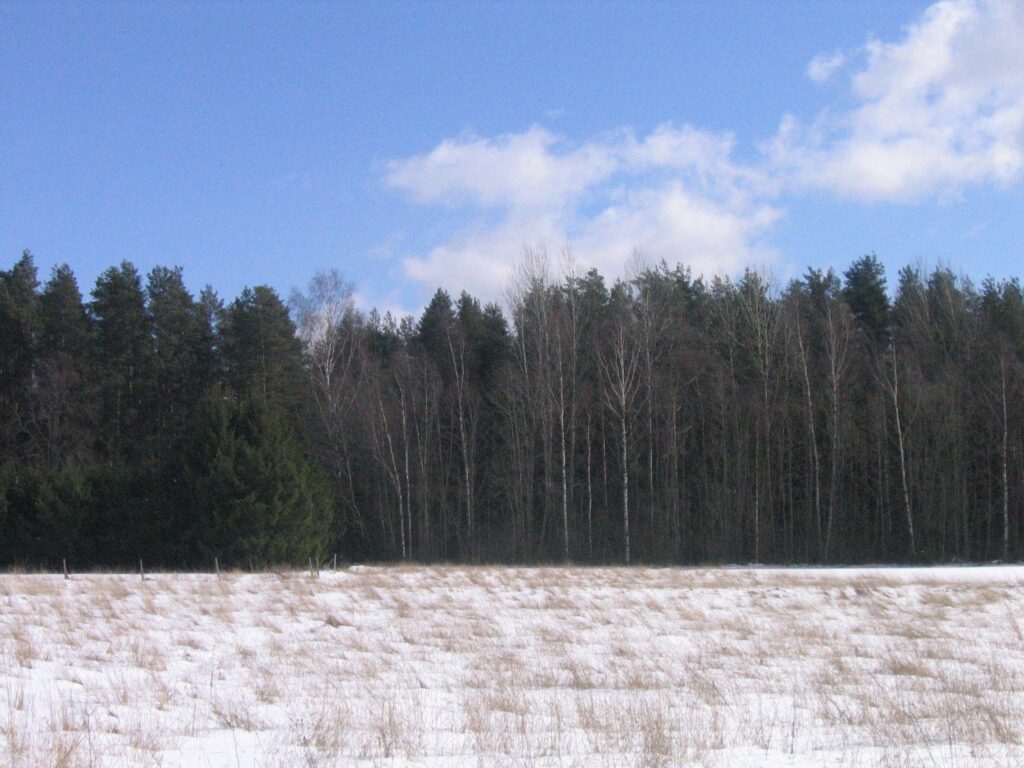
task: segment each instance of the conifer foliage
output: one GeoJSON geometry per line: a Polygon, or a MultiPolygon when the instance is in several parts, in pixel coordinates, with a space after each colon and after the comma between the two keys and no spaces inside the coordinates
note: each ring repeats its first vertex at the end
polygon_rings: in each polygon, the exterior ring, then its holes
{"type": "Polygon", "coordinates": [[[0,322],[4,347],[0,361],[0,562],[55,567],[65,558],[77,566],[129,566],[141,558],[155,566],[208,565],[215,556],[227,567],[303,562],[322,555],[331,543],[332,491],[324,482],[318,463],[298,436],[307,395],[301,345],[285,304],[265,285],[248,290],[226,309],[210,288],[196,300],[185,287],[181,270],[157,267],[144,279],[128,261],[102,272],[86,305],[69,266],[58,266],[40,289],[32,256],[26,252],[10,269],[0,272],[0,322]]]}
{"type": "Polygon", "coordinates": [[[128,261],[104,271],[85,298],[70,267],[61,265],[42,281],[29,251],[0,271],[0,564],[51,567],[131,566],[141,557],[156,567],[299,565],[335,553],[345,559],[531,562],[919,562],[1012,560],[1024,556],[1024,293],[1018,280],[973,282],[946,269],[903,269],[891,283],[875,255],[858,258],[843,273],[815,269],[783,286],[756,272],[704,280],[681,267],[633,265],[629,278],[613,282],[527,251],[501,306],[438,289],[418,319],[358,310],[351,286],[336,272],[320,274],[285,302],[268,286],[254,286],[226,303],[209,287],[193,296],[180,269],[157,267],[144,276],[128,261]]]}
{"type": "Polygon", "coordinates": [[[200,561],[210,561],[215,556],[228,563],[298,563],[311,556],[322,556],[330,523],[330,493],[318,471],[304,457],[290,427],[285,422],[280,413],[256,398],[247,397],[239,401],[227,394],[215,390],[197,408],[185,440],[179,476],[182,491],[181,506],[189,509],[188,534],[200,561]]]}

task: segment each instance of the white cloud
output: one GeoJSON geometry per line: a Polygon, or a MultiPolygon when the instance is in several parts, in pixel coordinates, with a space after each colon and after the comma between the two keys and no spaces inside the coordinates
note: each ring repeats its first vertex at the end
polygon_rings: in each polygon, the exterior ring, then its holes
{"type": "Polygon", "coordinates": [[[1005,185],[1019,180],[1024,170],[1024,5],[1016,0],[947,0],[931,6],[919,21],[909,26],[903,39],[894,43],[871,41],[865,47],[866,63],[851,81],[856,105],[845,114],[822,114],[809,128],[786,119],[771,149],[777,168],[787,170],[795,186],[827,189],[849,198],[873,201],[906,201],[959,194],[966,186],[987,183],[1005,185]]]}
{"type": "Polygon", "coordinates": [[[765,231],[781,216],[781,211],[767,204],[737,207],[715,201],[674,179],[662,187],[641,189],[628,195],[621,203],[607,207],[582,227],[573,240],[574,248],[588,256],[587,261],[606,274],[614,275],[621,272],[625,255],[637,247],[648,257],[686,264],[699,274],[730,274],[750,263],[770,260],[773,252],[761,243],[765,231]]]}
{"type": "Polygon", "coordinates": [[[821,190],[859,201],[895,202],[954,197],[971,185],[1017,183],[1024,171],[1024,0],[944,0],[932,6],[894,42],[870,40],[853,60],[850,53],[819,54],[806,69],[811,80],[826,81],[841,67],[851,70],[849,108],[823,111],[809,121],[786,115],[756,162],[737,162],[734,135],[666,124],[642,136],[625,128],[576,145],[540,127],[490,138],[470,135],[444,141],[428,153],[390,162],[386,181],[419,203],[457,211],[456,233],[424,252],[403,259],[404,276],[429,286],[465,287],[486,298],[499,296],[525,246],[544,243],[556,250],[569,242],[582,266],[597,266],[607,277],[619,276],[632,249],[641,248],[649,259],[690,264],[699,274],[731,273],[748,264],[772,259],[766,240],[788,194],[821,190]]]}
{"type": "Polygon", "coordinates": [[[479,225],[468,227],[430,250],[426,255],[406,258],[403,263],[404,274],[408,278],[429,288],[440,286],[457,291],[465,289],[486,300],[498,299],[508,284],[514,267],[525,246],[541,243],[556,244],[565,240],[564,229],[549,215],[538,211],[526,212],[516,210],[509,212],[499,224],[492,226],[479,225]]]}
{"type": "Polygon", "coordinates": [[[409,191],[417,202],[450,206],[472,204],[487,207],[543,208],[566,203],[593,184],[607,177],[614,169],[614,161],[608,156],[606,147],[596,144],[588,144],[566,151],[560,151],[557,138],[543,129],[535,127],[518,134],[508,134],[491,139],[472,136],[443,142],[427,154],[390,162],[388,166],[388,181],[391,185],[409,191]]]}
{"type": "Polygon", "coordinates": [[[820,53],[813,58],[809,64],[807,70],[807,76],[812,80],[820,83],[829,80],[834,73],[845,63],[845,56],[841,51],[837,51],[831,54],[820,53]]]}
{"type": "Polygon", "coordinates": [[[410,193],[417,202],[477,211],[481,218],[424,254],[404,259],[405,276],[422,284],[464,287],[489,299],[498,296],[505,285],[525,246],[543,243],[555,248],[570,242],[582,267],[596,266],[609,277],[620,274],[633,248],[640,247],[652,258],[691,264],[698,272],[729,272],[768,252],[758,241],[779,212],[755,200],[754,192],[761,183],[761,174],[733,162],[733,137],[664,124],[642,138],[623,130],[575,147],[538,128],[487,140],[474,137],[446,141],[427,154],[390,163],[388,182],[410,193]],[[485,215],[499,211],[498,222],[485,215]]]}

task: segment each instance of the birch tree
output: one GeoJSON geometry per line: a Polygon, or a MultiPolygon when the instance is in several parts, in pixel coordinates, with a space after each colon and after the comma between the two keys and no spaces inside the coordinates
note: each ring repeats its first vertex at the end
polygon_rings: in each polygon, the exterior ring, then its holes
{"type": "Polygon", "coordinates": [[[624,561],[628,565],[631,560],[630,533],[630,509],[629,504],[631,440],[634,429],[633,422],[641,378],[640,374],[641,352],[636,342],[636,334],[629,304],[630,298],[627,287],[620,283],[613,289],[612,315],[608,329],[607,347],[599,352],[599,363],[603,384],[602,392],[605,405],[618,423],[620,458],[624,561]]]}

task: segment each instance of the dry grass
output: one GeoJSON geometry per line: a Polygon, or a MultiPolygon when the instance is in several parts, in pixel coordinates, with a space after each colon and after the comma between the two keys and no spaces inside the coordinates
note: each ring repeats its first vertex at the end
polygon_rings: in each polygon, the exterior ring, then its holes
{"type": "Polygon", "coordinates": [[[230,765],[321,766],[361,764],[674,766],[679,765],[1024,765],[1024,636],[1017,618],[1024,607],[1020,570],[995,568],[972,580],[944,580],[941,571],[856,571],[398,567],[353,569],[312,579],[303,573],[207,576],[78,576],[72,579],[16,573],[0,577],[0,766],[230,765]]]}

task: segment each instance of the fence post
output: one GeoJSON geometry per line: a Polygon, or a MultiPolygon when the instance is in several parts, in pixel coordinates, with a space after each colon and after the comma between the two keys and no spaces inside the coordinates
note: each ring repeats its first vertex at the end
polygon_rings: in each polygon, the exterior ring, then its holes
{"type": "Polygon", "coordinates": [[[66,558],[62,558],[63,575],[65,580],[69,580],[69,575],[67,567],[66,558]]]}
{"type": "Polygon", "coordinates": [[[144,569],[143,565],[143,561],[140,557],[139,562],[139,567],[140,579],[144,581],[145,579],[144,569]]]}
{"type": "Polygon", "coordinates": [[[217,557],[215,557],[214,560],[216,577],[220,581],[221,577],[219,566],[219,562],[217,557]]]}

